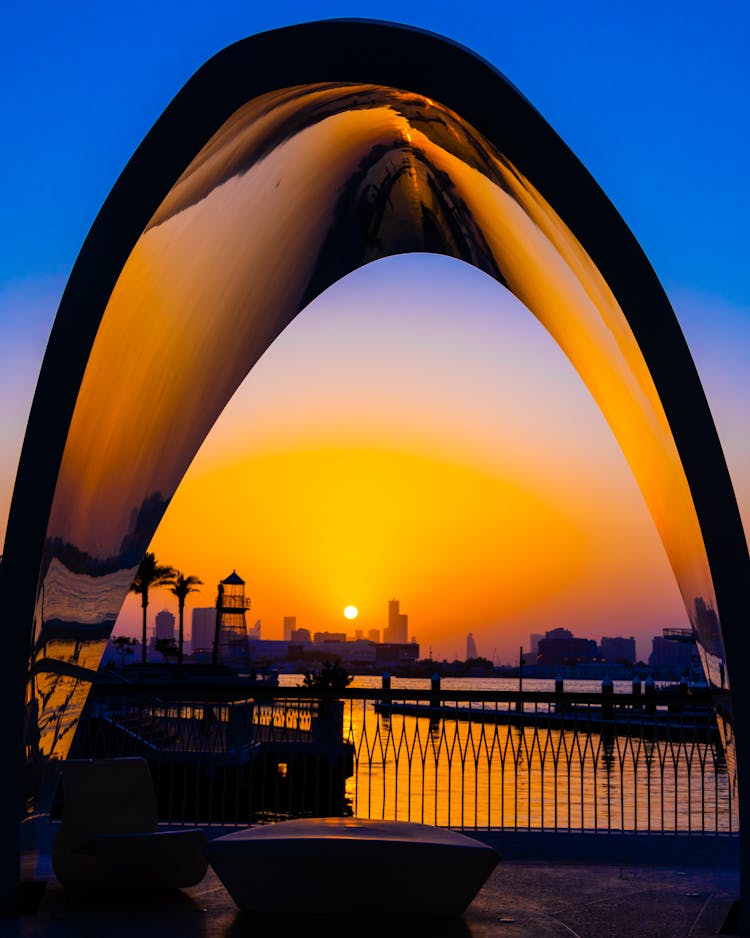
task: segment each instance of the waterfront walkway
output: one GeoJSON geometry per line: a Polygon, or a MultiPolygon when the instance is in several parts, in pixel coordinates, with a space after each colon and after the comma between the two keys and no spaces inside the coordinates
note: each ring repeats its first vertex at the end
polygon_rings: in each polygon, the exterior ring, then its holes
{"type": "Polygon", "coordinates": [[[701,838],[695,838],[695,847],[684,854],[684,866],[650,850],[651,838],[640,838],[644,848],[628,862],[579,858],[575,861],[531,859],[519,853],[518,841],[509,837],[506,855],[462,918],[451,920],[418,919],[408,920],[379,919],[367,908],[355,919],[304,916],[304,909],[294,909],[294,880],[306,874],[301,868],[281,872],[289,881],[290,907],[297,917],[265,919],[240,913],[211,869],[201,884],[178,893],[144,898],[126,894],[105,900],[73,899],[67,902],[57,882],[51,879],[37,913],[0,920],[1,938],[146,938],[239,938],[246,935],[272,935],[276,938],[522,938],[704,938],[719,934],[739,889],[736,867],[721,857],[700,849],[701,838]]]}

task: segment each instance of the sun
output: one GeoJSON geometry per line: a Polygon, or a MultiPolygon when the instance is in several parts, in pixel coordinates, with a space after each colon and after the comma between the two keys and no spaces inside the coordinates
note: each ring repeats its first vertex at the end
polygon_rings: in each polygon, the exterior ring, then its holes
{"type": "Polygon", "coordinates": [[[352,605],[347,605],[343,611],[345,617],[350,620],[355,619],[358,615],[358,611],[357,607],[352,605]]]}

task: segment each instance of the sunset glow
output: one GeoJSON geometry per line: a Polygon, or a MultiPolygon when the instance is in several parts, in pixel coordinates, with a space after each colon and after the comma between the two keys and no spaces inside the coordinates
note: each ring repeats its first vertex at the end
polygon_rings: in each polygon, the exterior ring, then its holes
{"type": "MultiPolygon", "coordinates": [[[[622,310],[593,261],[550,204],[505,156],[453,111],[396,87],[341,84],[292,86],[254,98],[235,112],[203,147],[164,199],[130,254],[107,305],[84,376],[67,439],[47,536],[99,557],[115,557],[147,505],[173,503],[151,547],[208,578],[207,538],[214,527],[229,565],[241,567],[259,599],[265,582],[286,607],[274,619],[293,613],[315,629],[343,583],[353,584],[375,617],[387,596],[399,595],[431,641],[466,625],[501,649],[546,607],[561,618],[565,594],[583,580],[593,557],[585,519],[591,512],[577,473],[567,499],[559,493],[565,475],[557,449],[538,478],[506,457],[499,466],[486,456],[493,442],[507,452],[516,442],[483,427],[474,455],[453,438],[477,404],[462,412],[455,384],[437,397],[420,392],[420,372],[405,362],[409,383],[393,396],[384,426],[372,426],[366,414],[381,410],[394,376],[383,349],[362,345],[360,367],[377,373],[354,414],[349,397],[356,383],[357,349],[343,356],[350,379],[335,385],[323,372],[312,387],[299,388],[295,408],[322,389],[321,414],[299,434],[262,442],[251,422],[231,434],[250,437],[248,446],[233,445],[218,458],[208,440],[203,448],[220,470],[183,477],[186,467],[230,397],[275,342],[281,347],[299,311],[309,318],[309,300],[360,266],[425,246],[424,213],[440,233],[442,248],[508,286],[515,318],[536,317],[578,372],[619,443],[658,531],[690,614],[695,596],[713,605],[713,589],[692,498],[656,388],[622,310]],[[378,225],[353,245],[318,254],[312,247],[343,237],[337,217],[355,213],[384,191],[390,193],[374,213],[378,225]],[[345,423],[357,425],[355,435],[331,433],[343,413],[345,423]],[[248,534],[261,532],[257,550],[239,547],[248,534]],[[180,530],[179,503],[193,531],[180,530]],[[400,441],[388,438],[401,423],[400,441]]],[[[418,295],[407,281],[398,295],[396,321],[378,339],[429,350],[440,327],[466,305],[462,295],[453,309],[426,300],[428,336],[409,336],[418,295]]],[[[455,341],[445,345],[437,364],[444,376],[458,369],[466,382],[477,346],[460,362],[460,343],[483,341],[461,313],[455,341]]],[[[599,597],[610,629],[617,627],[607,576],[600,575],[577,601],[579,609],[599,597]]],[[[261,407],[276,424],[285,381],[295,388],[294,368],[281,360],[270,399],[261,407]]],[[[517,381],[503,385],[500,406],[523,406],[517,381]]],[[[613,561],[610,521],[599,553],[613,561]]],[[[508,293],[497,285],[491,306],[499,311],[508,293]]],[[[314,334],[305,356],[327,354],[314,334]]],[[[348,314],[355,318],[364,300],[357,295],[348,314]]]]}
{"type": "MultiPolygon", "coordinates": [[[[245,579],[266,638],[279,638],[283,615],[295,614],[300,627],[336,630],[337,597],[349,590],[359,598],[358,629],[384,628],[389,597],[397,595],[410,613],[410,633],[437,656],[454,657],[462,648],[461,631],[473,629],[481,652],[509,661],[531,632],[562,625],[597,636],[613,631],[650,635],[664,623],[685,624],[685,613],[662,546],[630,472],[605,422],[570,364],[537,322],[502,287],[465,265],[443,258],[422,256],[389,259],[359,271],[329,290],[285,331],[244,382],[212,430],[175,495],[152,544],[159,558],[199,574],[206,585],[188,604],[210,605],[217,581],[234,565],[245,579]],[[402,316],[404,296],[410,296],[408,322],[402,316]]],[[[136,633],[140,609],[133,595],[127,601],[116,630],[136,633]]],[[[171,600],[157,591],[152,600],[154,612],[171,600]]]]}

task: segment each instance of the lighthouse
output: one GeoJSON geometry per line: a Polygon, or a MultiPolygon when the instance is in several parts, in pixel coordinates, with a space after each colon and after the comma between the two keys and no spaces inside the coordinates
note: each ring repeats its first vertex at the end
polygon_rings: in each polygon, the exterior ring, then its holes
{"type": "Polygon", "coordinates": [[[216,622],[214,639],[213,658],[214,664],[220,663],[239,666],[247,666],[249,662],[248,636],[245,615],[251,604],[250,599],[245,597],[245,581],[234,571],[218,584],[216,606],[216,622]]]}

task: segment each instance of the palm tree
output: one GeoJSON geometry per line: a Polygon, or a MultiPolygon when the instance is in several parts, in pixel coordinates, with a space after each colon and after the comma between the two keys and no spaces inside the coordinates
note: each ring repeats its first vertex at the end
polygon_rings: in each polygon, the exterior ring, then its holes
{"type": "Polygon", "coordinates": [[[179,569],[175,574],[170,586],[170,591],[178,598],[179,626],[178,659],[178,666],[182,667],[183,659],[183,652],[184,630],[183,625],[185,600],[190,593],[197,591],[197,587],[204,584],[197,576],[191,575],[184,575],[179,569]]]}
{"type": "Polygon", "coordinates": [[[149,588],[169,585],[174,581],[175,571],[173,567],[159,565],[153,552],[147,552],[142,560],[130,589],[130,591],[140,595],[142,608],[142,664],[147,664],[147,609],[149,601],[149,588]]]}

